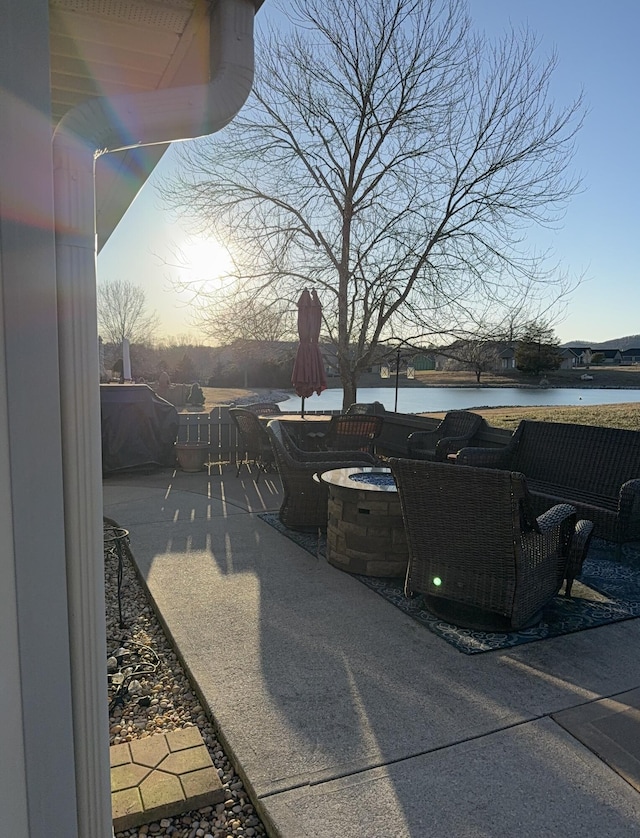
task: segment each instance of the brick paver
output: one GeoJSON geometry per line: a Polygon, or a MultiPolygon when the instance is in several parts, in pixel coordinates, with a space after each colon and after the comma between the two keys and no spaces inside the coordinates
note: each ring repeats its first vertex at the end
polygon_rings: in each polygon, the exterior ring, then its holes
{"type": "Polygon", "coordinates": [[[115,831],[119,831],[224,801],[224,790],[198,728],[192,727],[167,733],[161,733],[128,743],[111,746],[110,751],[113,826],[115,831]]]}

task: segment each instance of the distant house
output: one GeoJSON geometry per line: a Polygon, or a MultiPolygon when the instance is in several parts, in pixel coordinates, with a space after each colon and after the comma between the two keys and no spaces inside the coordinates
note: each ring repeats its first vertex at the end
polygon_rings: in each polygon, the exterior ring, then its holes
{"type": "Polygon", "coordinates": [[[436,366],[435,357],[433,354],[420,353],[414,356],[413,363],[415,370],[434,370],[436,366]]]}
{"type": "Polygon", "coordinates": [[[580,366],[589,366],[591,363],[593,352],[590,347],[583,347],[575,350],[578,354],[580,366]]]}
{"type": "Polygon", "coordinates": [[[570,367],[563,362],[562,367],[563,369],[583,366],[587,367],[591,364],[593,355],[597,350],[584,346],[566,346],[560,348],[563,355],[563,359],[568,359],[569,357],[568,353],[570,353],[576,358],[575,362],[570,367]]]}
{"type": "Polygon", "coordinates": [[[506,348],[499,353],[500,370],[516,369],[515,352],[515,348],[512,346],[506,348]]]}
{"type": "Polygon", "coordinates": [[[594,354],[598,353],[604,357],[604,364],[610,365],[621,364],[622,362],[622,354],[620,350],[616,348],[601,348],[594,350],[594,354]]]}
{"type": "Polygon", "coordinates": [[[582,353],[579,349],[575,349],[570,347],[566,347],[559,350],[562,358],[560,369],[573,369],[582,365],[582,353]]]}
{"type": "Polygon", "coordinates": [[[640,348],[631,348],[623,350],[621,353],[622,357],[622,364],[627,365],[632,365],[640,363],[640,348]]]}
{"type": "MultiPolygon", "coordinates": [[[[573,347],[564,347],[559,349],[562,359],[560,369],[572,369],[581,366],[585,363],[583,348],[573,347]]],[[[499,353],[500,369],[506,370],[516,369],[516,345],[506,347],[499,353]]]]}

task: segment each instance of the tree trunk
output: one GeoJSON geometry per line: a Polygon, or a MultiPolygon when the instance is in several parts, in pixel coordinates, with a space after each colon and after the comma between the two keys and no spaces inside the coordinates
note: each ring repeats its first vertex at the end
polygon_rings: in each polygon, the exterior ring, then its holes
{"type": "Polygon", "coordinates": [[[342,374],[341,379],[343,390],[343,401],[342,408],[343,412],[347,410],[348,407],[356,402],[357,394],[357,378],[352,374],[342,374]]]}

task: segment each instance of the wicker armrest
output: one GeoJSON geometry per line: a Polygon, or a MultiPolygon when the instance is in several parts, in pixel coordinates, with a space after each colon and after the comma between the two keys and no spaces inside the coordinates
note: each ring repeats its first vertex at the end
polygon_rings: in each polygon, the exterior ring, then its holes
{"type": "MultiPolygon", "coordinates": [[[[554,552],[554,546],[559,545],[559,555],[568,560],[576,523],[577,513],[576,508],[569,504],[557,504],[549,509],[537,518],[538,536],[547,544],[547,548],[550,552],[554,552]]],[[[564,567],[562,574],[560,580],[564,577],[564,567]]]]}
{"type": "Polygon", "coordinates": [[[620,530],[623,540],[640,540],[640,479],[633,479],[623,484],[620,490],[618,502],[618,515],[620,530]]]}
{"type": "Polygon", "coordinates": [[[469,440],[469,436],[465,436],[449,437],[442,438],[436,445],[436,454],[438,459],[446,459],[447,455],[457,453],[469,440]]]}
{"type": "Polygon", "coordinates": [[[537,522],[540,532],[544,532],[552,530],[562,524],[573,515],[577,515],[575,507],[569,504],[557,504],[549,509],[541,515],[537,517],[537,522]]]}
{"type": "Polygon", "coordinates": [[[565,572],[566,579],[565,596],[570,598],[573,581],[580,573],[585,559],[587,555],[594,528],[594,522],[584,519],[577,522],[575,529],[574,535],[571,542],[571,546],[565,572]]]}
{"type": "Polygon", "coordinates": [[[460,465],[491,468],[508,469],[511,455],[511,450],[508,448],[489,448],[467,447],[459,450],[456,462],[460,465]]]}
{"type": "Polygon", "coordinates": [[[439,438],[437,431],[416,431],[408,435],[407,440],[407,455],[410,458],[422,451],[427,450],[434,450],[439,438]]]}

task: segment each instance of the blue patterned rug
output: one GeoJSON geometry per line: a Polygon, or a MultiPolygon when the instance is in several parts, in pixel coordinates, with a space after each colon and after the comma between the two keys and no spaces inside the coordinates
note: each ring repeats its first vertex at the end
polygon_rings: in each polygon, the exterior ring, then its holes
{"type": "MultiPolygon", "coordinates": [[[[433,615],[426,609],[422,597],[406,598],[403,592],[404,579],[396,579],[351,575],[418,622],[465,654],[475,654],[559,636],[629,619],[640,616],[640,550],[627,544],[623,547],[621,560],[616,560],[615,545],[593,538],[579,579],[574,582],[570,599],[558,594],[544,610],[542,621],[536,626],[525,630],[509,632],[489,632],[460,628],[433,615]]],[[[261,513],[260,518],[315,556],[325,556],[326,541],[324,534],[317,535],[292,531],[284,527],[275,513],[261,513]]]]}

